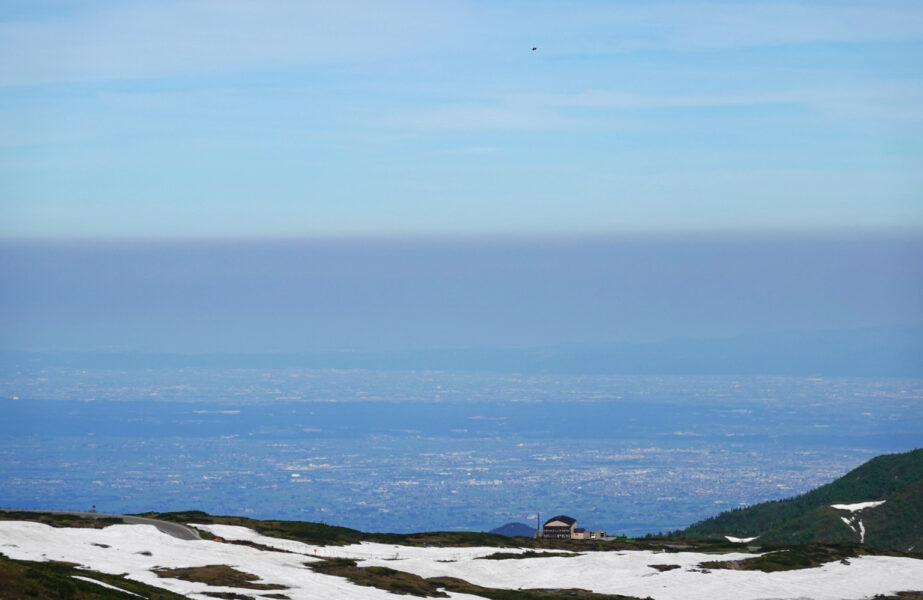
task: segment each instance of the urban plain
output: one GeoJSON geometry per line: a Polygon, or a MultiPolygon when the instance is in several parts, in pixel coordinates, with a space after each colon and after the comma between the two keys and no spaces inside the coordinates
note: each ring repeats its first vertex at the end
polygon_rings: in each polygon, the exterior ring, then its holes
{"type": "Polygon", "coordinates": [[[212,513],[325,522],[370,531],[488,530],[510,521],[534,522],[561,512],[575,517],[585,526],[631,536],[670,531],[731,508],[800,494],[839,476],[879,453],[907,451],[919,445],[923,380],[887,378],[554,376],[442,371],[386,371],[291,368],[269,369],[98,369],[18,367],[4,372],[0,389],[8,417],[0,425],[0,506],[39,509],[88,509],[119,513],[197,509],[212,513]]]}

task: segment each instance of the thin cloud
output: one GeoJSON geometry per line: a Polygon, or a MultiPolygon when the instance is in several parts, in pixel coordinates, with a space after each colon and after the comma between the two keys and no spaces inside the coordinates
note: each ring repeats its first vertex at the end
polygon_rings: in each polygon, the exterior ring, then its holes
{"type": "Polygon", "coordinates": [[[422,107],[417,109],[396,112],[376,120],[373,125],[388,128],[430,131],[563,131],[610,129],[618,127],[620,123],[600,118],[590,118],[583,116],[570,116],[561,112],[539,107],[509,104],[451,103],[442,105],[422,107]]]}
{"type": "Polygon", "coordinates": [[[733,2],[690,3],[684,2],[650,2],[641,4],[623,4],[593,5],[588,9],[560,16],[556,24],[563,29],[582,28],[582,35],[574,37],[557,49],[564,54],[608,54],[653,50],[694,50],[740,48],[826,43],[851,43],[911,41],[923,39],[923,8],[916,2],[881,2],[868,6],[839,2],[792,3],[788,2],[737,3],[733,2]]]}
{"type": "Polygon", "coordinates": [[[474,147],[465,147],[446,149],[435,153],[439,155],[462,156],[468,155],[475,156],[496,154],[501,151],[501,148],[493,146],[478,146],[474,147]]]}
{"type": "Polygon", "coordinates": [[[836,106],[899,106],[919,103],[923,98],[923,85],[917,82],[881,84],[874,88],[864,87],[773,90],[750,92],[718,92],[695,94],[641,94],[596,90],[575,93],[537,94],[517,94],[509,97],[510,102],[530,107],[599,110],[622,110],[676,108],[698,108],[773,105],[803,105],[821,109],[836,106]]]}
{"type": "Polygon", "coordinates": [[[503,56],[515,48],[540,44],[542,55],[604,54],[645,50],[679,50],[770,46],[835,42],[842,43],[923,40],[923,7],[919,3],[881,2],[871,6],[842,3],[618,3],[587,2],[571,5],[515,2],[462,4],[416,0],[394,4],[357,0],[334,3],[306,3],[282,0],[260,2],[199,0],[150,3],[120,3],[67,18],[50,17],[31,21],[0,20],[0,85],[21,85],[63,82],[151,78],[305,65],[446,57],[503,56]]]}
{"type": "Polygon", "coordinates": [[[186,2],[125,3],[67,20],[0,22],[0,84],[15,85],[76,81],[131,79],[232,71],[253,68],[277,68],[288,65],[366,60],[397,56],[419,47],[450,24],[453,12],[447,7],[442,11],[427,10],[424,2],[403,3],[400,12],[378,2],[355,0],[340,3],[260,2],[199,0],[186,2]]]}
{"type": "Polygon", "coordinates": [[[840,118],[853,118],[860,116],[877,119],[916,120],[922,114],[918,107],[923,97],[923,85],[912,82],[901,85],[883,86],[875,89],[863,88],[816,89],[696,94],[634,94],[615,91],[590,91],[574,93],[545,93],[501,95],[493,98],[428,106],[394,112],[377,120],[374,124],[380,127],[421,131],[559,131],[610,130],[634,128],[644,121],[644,111],[658,111],[675,109],[720,108],[751,106],[799,106],[812,111],[840,118]]]}

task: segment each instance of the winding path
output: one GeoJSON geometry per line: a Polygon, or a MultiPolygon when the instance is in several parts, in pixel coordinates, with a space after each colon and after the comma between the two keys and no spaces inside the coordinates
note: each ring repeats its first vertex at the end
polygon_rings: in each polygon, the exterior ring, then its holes
{"type": "Polygon", "coordinates": [[[136,516],[129,515],[73,511],[40,510],[28,509],[13,509],[5,508],[0,510],[4,512],[24,512],[42,514],[59,514],[72,515],[90,518],[115,518],[120,519],[127,524],[143,524],[152,525],[162,532],[182,540],[197,540],[202,539],[197,531],[182,524],[136,516]]]}

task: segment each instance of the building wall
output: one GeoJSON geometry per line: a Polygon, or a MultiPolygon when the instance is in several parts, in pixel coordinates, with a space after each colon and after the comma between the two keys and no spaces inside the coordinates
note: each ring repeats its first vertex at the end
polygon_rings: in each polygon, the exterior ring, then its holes
{"type": "Polygon", "coordinates": [[[607,533],[603,530],[586,530],[583,534],[585,539],[607,539],[607,533]]]}
{"type": "Polygon", "coordinates": [[[587,530],[577,531],[576,524],[568,526],[558,521],[554,521],[559,525],[554,525],[550,524],[545,526],[538,537],[557,539],[607,539],[607,533],[603,530],[587,530]]]}
{"type": "Polygon", "coordinates": [[[545,523],[541,532],[537,532],[537,537],[557,539],[605,539],[606,535],[604,531],[598,530],[585,530],[577,531],[576,520],[569,524],[564,521],[555,519],[545,523]]]}
{"type": "Polygon", "coordinates": [[[573,535],[572,527],[565,526],[561,527],[547,526],[543,530],[542,537],[547,538],[559,538],[570,539],[573,535]]]}

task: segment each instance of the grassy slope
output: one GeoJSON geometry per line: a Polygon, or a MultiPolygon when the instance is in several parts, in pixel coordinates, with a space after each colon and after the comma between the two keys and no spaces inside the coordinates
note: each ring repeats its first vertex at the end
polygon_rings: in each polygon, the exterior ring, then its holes
{"type": "Polygon", "coordinates": [[[57,562],[37,562],[14,560],[0,555],[0,597],[4,600],[124,600],[136,597],[89,582],[73,579],[73,575],[95,579],[152,600],[180,600],[184,597],[171,592],[126,579],[117,575],[104,574],[92,571],[75,569],[74,565],[57,562]]]}
{"type": "Polygon", "coordinates": [[[110,525],[123,523],[122,519],[111,517],[86,517],[75,515],[49,513],[37,511],[5,511],[0,511],[0,520],[15,521],[29,521],[42,523],[54,527],[87,528],[101,529],[110,525]]]}
{"type": "Polygon", "coordinates": [[[795,498],[768,502],[724,513],[692,525],[677,536],[689,539],[734,535],[740,537],[760,536],[759,543],[855,542],[857,537],[839,518],[846,513],[830,508],[830,504],[886,500],[884,505],[865,511],[861,517],[867,530],[866,543],[880,547],[906,550],[914,545],[916,550],[923,548],[923,448],[906,453],[876,457],[831,483],[795,498]]]}
{"type": "MultiPolygon", "coordinates": [[[[713,569],[756,570],[765,572],[784,571],[817,567],[826,563],[837,561],[847,562],[851,558],[870,555],[909,556],[899,551],[880,550],[856,543],[814,543],[793,546],[767,552],[755,557],[731,561],[721,560],[702,562],[699,567],[713,569]]],[[[919,554],[912,558],[921,558],[919,554]]]]}

